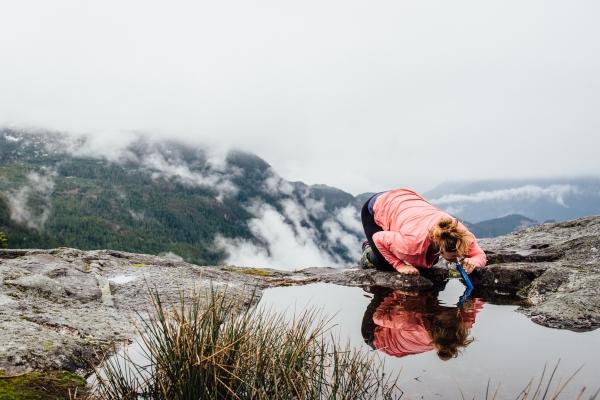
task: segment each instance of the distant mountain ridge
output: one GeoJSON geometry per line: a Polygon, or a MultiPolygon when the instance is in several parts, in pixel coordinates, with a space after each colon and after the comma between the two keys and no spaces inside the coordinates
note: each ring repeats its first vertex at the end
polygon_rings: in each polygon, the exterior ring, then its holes
{"type": "Polygon", "coordinates": [[[559,221],[573,219],[584,216],[600,214],[600,177],[579,177],[575,178],[492,180],[464,182],[451,182],[445,183],[424,194],[435,205],[460,218],[474,223],[512,214],[520,214],[538,221],[555,220],[559,221]]]}
{"type": "Polygon", "coordinates": [[[338,265],[352,263],[358,256],[362,234],[358,215],[354,211],[353,196],[338,189],[323,185],[309,186],[301,182],[288,182],[276,174],[267,162],[252,154],[236,151],[214,155],[210,150],[171,141],[153,141],[140,137],[121,149],[110,149],[111,154],[99,150],[85,138],[73,138],[57,133],[0,129],[0,212],[0,229],[7,232],[10,246],[47,247],[66,246],[88,249],[106,248],[155,254],[174,253],[198,264],[212,264],[245,260],[266,266],[290,267],[282,264],[290,259],[311,265],[338,265]],[[274,261],[277,265],[263,265],[274,261]]]}
{"type": "Polygon", "coordinates": [[[480,222],[478,223],[471,223],[464,221],[467,227],[476,237],[480,238],[495,237],[511,233],[538,224],[538,222],[534,220],[518,214],[514,214],[480,222]]]}

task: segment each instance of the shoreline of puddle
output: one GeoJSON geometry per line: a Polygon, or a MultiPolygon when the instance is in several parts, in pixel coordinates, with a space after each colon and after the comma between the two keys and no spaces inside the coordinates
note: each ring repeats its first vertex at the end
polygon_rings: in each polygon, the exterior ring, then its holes
{"type": "MultiPolygon", "coordinates": [[[[358,350],[377,353],[384,360],[387,372],[391,374],[399,373],[399,384],[407,398],[431,399],[468,397],[485,398],[488,380],[492,394],[500,384],[497,400],[514,399],[532,379],[539,379],[545,366],[550,371],[560,359],[556,382],[563,381],[584,363],[584,367],[573,379],[560,398],[575,398],[585,385],[591,394],[600,387],[600,376],[592,371],[600,371],[600,329],[588,332],[575,332],[544,327],[536,324],[515,310],[524,303],[521,299],[502,296],[491,298],[471,296],[465,305],[468,310],[460,310],[456,305],[465,289],[458,279],[451,279],[442,290],[422,293],[414,293],[378,288],[367,289],[323,283],[265,289],[257,306],[293,317],[308,308],[316,308],[322,316],[330,318],[331,333],[358,350]],[[438,354],[438,349],[426,343],[438,325],[456,326],[456,320],[462,328],[467,327],[469,343],[458,348],[456,354],[444,360],[438,354]],[[386,347],[378,348],[383,342],[386,347]]],[[[114,359],[128,352],[134,361],[144,363],[140,356],[143,352],[138,337],[110,358],[114,359]]],[[[91,384],[94,374],[86,380],[91,384]]]]}

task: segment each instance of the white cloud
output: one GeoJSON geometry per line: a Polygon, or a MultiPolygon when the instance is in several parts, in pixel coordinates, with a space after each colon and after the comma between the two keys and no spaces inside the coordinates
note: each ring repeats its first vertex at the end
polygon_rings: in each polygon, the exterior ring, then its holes
{"type": "Polygon", "coordinates": [[[62,150],[76,157],[83,157],[96,158],[118,163],[130,161],[137,161],[137,157],[127,148],[134,142],[141,139],[142,135],[135,132],[123,131],[117,132],[99,132],[93,135],[77,135],[70,133],[61,139],[59,144],[63,146],[62,150]]]}
{"type": "MultiPolygon", "coordinates": [[[[148,168],[152,173],[152,178],[175,178],[184,184],[191,186],[204,186],[212,188],[218,192],[217,200],[222,201],[225,196],[233,196],[238,192],[238,188],[230,181],[230,176],[220,172],[215,172],[210,170],[206,173],[192,171],[188,165],[177,159],[167,159],[162,153],[154,152],[155,153],[145,154],[139,158],[143,167],[148,168]]],[[[213,165],[223,165],[221,164],[214,164],[215,160],[213,159],[213,165]]]]}
{"type": "MultiPolygon", "coordinates": [[[[579,192],[578,186],[573,185],[564,184],[562,185],[552,185],[545,187],[534,185],[526,185],[515,188],[487,191],[482,191],[470,194],[449,194],[430,201],[439,206],[444,206],[459,203],[477,203],[500,200],[503,201],[517,199],[524,199],[537,200],[545,198],[553,201],[567,208],[565,201],[565,197],[570,194],[575,194],[579,192]]],[[[456,209],[460,209],[459,205],[456,209]]]]}
{"type": "Polygon", "coordinates": [[[220,147],[206,147],[196,150],[204,152],[197,157],[206,156],[206,164],[201,171],[194,169],[183,160],[177,152],[170,149],[169,143],[155,136],[144,135],[137,132],[123,132],[115,136],[115,140],[107,140],[98,135],[68,136],[57,138],[61,150],[77,157],[86,157],[102,159],[119,164],[130,162],[136,163],[149,171],[154,179],[176,179],[187,186],[205,186],[217,191],[217,200],[221,201],[228,196],[234,196],[239,190],[231,179],[243,173],[239,168],[230,166],[226,161],[227,151],[220,147]]]}
{"type": "Polygon", "coordinates": [[[57,175],[55,171],[43,169],[41,173],[35,172],[30,172],[27,176],[27,184],[21,188],[8,193],[8,202],[11,219],[16,222],[38,230],[42,229],[50,215],[52,206],[50,197],[54,189],[54,177],[57,175]]]}
{"type": "Polygon", "coordinates": [[[269,193],[279,193],[285,195],[290,196],[294,193],[294,188],[292,184],[285,180],[280,176],[270,167],[268,171],[269,176],[265,180],[263,184],[263,190],[269,193]]]}
{"type": "Polygon", "coordinates": [[[331,219],[329,219],[324,222],[323,227],[325,231],[327,237],[330,242],[334,243],[338,243],[345,247],[346,251],[351,255],[357,260],[360,255],[361,241],[357,236],[352,234],[345,230],[343,228],[339,223],[331,219]]]}
{"type": "Polygon", "coordinates": [[[326,217],[323,200],[318,201],[310,197],[307,192],[295,199],[286,197],[280,201],[282,212],[269,205],[255,201],[247,209],[254,217],[247,224],[256,241],[218,237],[214,244],[228,253],[226,263],[244,266],[261,266],[279,269],[291,270],[303,267],[315,266],[340,267],[348,264],[341,256],[330,251],[333,246],[343,246],[348,256],[358,259],[360,252],[360,242],[363,235],[362,226],[357,216],[357,210],[350,206],[338,209],[325,219],[322,226],[325,237],[320,236],[310,217],[322,220],[326,217]]]}
{"type": "Polygon", "coordinates": [[[323,217],[326,211],[325,208],[325,203],[324,199],[317,200],[310,197],[304,197],[303,201],[307,211],[309,213],[315,218],[319,218],[323,217]]]}
{"type": "Polygon", "coordinates": [[[216,238],[215,245],[225,250],[228,254],[226,263],[244,266],[257,266],[287,270],[292,270],[303,267],[317,266],[336,267],[340,265],[325,250],[319,247],[313,229],[301,224],[308,213],[292,201],[285,201],[286,215],[284,216],[271,206],[265,204],[255,203],[249,208],[256,217],[249,221],[248,226],[254,237],[263,242],[265,246],[260,246],[248,240],[225,238],[221,236],[216,238]],[[286,223],[286,217],[292,224],[286,223]]]}
{"type": "Polygon", "coordinates": [[[322,224],[329,241],[333,243],[340,243],[351,257],[357,259],[360,255],[361,242],[364,238],[364,231],[356,209],[351,205],[335,210],[332,218],[329,218],[322,224]]]}
{"type": "Polygon", "coordinates": [[[351,206],[347,206],[336,210],[335,217],[345,228],[359,235],[364,235],[364,230],[357,209],[351,206]]]}

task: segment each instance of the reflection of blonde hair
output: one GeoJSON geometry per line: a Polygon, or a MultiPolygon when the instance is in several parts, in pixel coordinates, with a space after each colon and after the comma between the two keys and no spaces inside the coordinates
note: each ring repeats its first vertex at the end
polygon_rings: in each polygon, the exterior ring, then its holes
{"type": "Polygon", "coordinates": [[[436,225],[432,229],[430,235],[430,239],[438,246],[440,250],[448,252],[457,252],[459,256],[467,256],[472,240],[470,232],[458,225],[458,221],[456,219],[448,217],[442,217],[436,225]]]}
{"type": "Polygon", "coordinates": [[[437,354],[440,359],[445,361],[458,356],[461,349],[467,346],[475,340],[468,337],[469,331],[458,309],[450,309],[434,315],[431,324],[431,330],[432,344],[437,350],[437,354]]]}

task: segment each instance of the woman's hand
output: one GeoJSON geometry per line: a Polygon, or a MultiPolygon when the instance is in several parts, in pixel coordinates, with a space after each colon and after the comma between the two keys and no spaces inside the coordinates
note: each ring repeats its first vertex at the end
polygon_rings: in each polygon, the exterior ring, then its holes
{"type": "Polygon", "coordinates": [[[417,268],[407,264],[402,264],[401,266],[395,267],[398,272],[402,274],[411,275],[418,275],[420,274],[417,268]]]}
{"type": "Polygon", "coordinates": [[[470,259],[466,258],[467,259],[464,259],[462,263],[464,267],[466,273],[469,274],[477,267],[474,263],[472,263],[470,259]]]}

